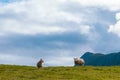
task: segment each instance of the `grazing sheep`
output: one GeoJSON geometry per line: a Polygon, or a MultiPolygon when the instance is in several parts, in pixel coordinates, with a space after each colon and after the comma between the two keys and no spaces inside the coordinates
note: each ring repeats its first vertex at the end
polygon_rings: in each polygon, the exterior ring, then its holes
{"type": "Polygon", "coordinates": [[[74,62],[75,66],[80,66],[84,65],[85,61],[81,58],[74,58],[74,62]]]}
{"type": "Polygon", "coordinates": [[[40,59],[37,64],[38,69],[39,69],[43,67],[42,64],[44,61],[41,59],[40,59]]]}

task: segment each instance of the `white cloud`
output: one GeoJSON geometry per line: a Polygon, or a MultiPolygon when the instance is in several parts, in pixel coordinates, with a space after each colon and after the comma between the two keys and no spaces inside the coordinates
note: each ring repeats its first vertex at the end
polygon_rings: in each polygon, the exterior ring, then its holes
{"type": "MultiPolygon", "coordinates": [[[[112,11],[117,11],[117,10],[120,10],[120,1],[119,0],[111,0],[111,1],[110,0],[105,0],[103,1],[103,0],[82,0],[82,1],[81,0],[70,0],[70,1],[72,1],[72,2],[77,2],[77,3],[80,3],[81,5],[83,5],[83,6],[88,6],[88,7],[101,7],[105,9],[108,9],[112,11]]],[[[69,1],[69,0],[68,0],[69,1]]]]}
{"type": "Polygon", "coordinates": [[[1,64],[9,64],[22,65],[35,65],[37,60],[35,58],[29,57],[21,56],[10,54],[6,54],[0,53],[0,58],[1,64]]]}
{"type": "Polygon", "coordinates": [[[74,62],[73,58],[76,57],[80,57],[87,51],[94,52],[91,47],[87,45],[86,44],[79,46],[79,45],[74,48],[76,49],[66,50],[68,49],[63,49],[53,50],[52,53],[58,53],[56,55],[58,56],[54,56],[54,55],[47,57],[49,58],[43,58],[45,59],[44,66],[74,66],[74,62]]]}
{"type": "Polygon", "coordinates": [[[120,13],[116,13],[116,20],[120,20],[120,13]]]}
{"type": "Polygon", "coordinates": [[[91,32],[91,26],[85,25],[79,27],[80,29],[80,33],[86,35],[90,34],[91,32]]]}
{"type": "Polygon", "coordinates": [[[65,31],[67,30],[62,27],[56,26],[43,26],[45,25],[41,26],[43,25],[32,24],[34,25],[30,24],[21,24],[15,21],[11,22],[13,21],[7,21],[9,22],[5,22],[7,23],[2,25],[6,27],[4,27],[2,28],[3,34],[15,33],[29,35],[44,34],[56,33],[60,33],[65,31]]]}
{"type": "Polygon", "coordinates": [[[120,36],[120,21],[119,21],[114,25],[110,25],[109,30],[108,31],[113,33],[119,36],[120,36]]]}
{"type": "Polygon", "coordinates": [[[55,11],[58,11],[54,8],[56,7],[54,4],[50,6],[46,1],[40,0],[42,1],[36,0],[38,1],[25,1],[10,3],[6,5],[2,6],[1,5],[0,12],[1,10],[0,14],[4,14],[3,15],[4,18],[0,19],[1,23],[0,21],[1,27],[0,25],[1,31],[2,33],[0,34],[12,33],[29,34],[29,35],[32,34],[32,35],[35,34],[44,33],[42,34],[57,33],[63,32],[66,30],[63,28],[58,26],[42,25],[39,23],[48,24],[46,23],[51,23],[56,21],[56,18],[54,18],[58,16],[55,15],[55,11]]]}
{"type": "MultiPolygon", "coordinates": [[[[65,49],[59,49],[57,52],[54,48],[52,52],[49,50],[43,50],[37,52],[43,53],[39,55],[44,55],[44,57],[50,58],[44,62],[46,63],[44,64],[51,65],[73,65],[73,57],[71,57],[71,55],[77,57],[81,56],[84,52],[89,51],[94,51],[92,46],[96,44],[94,43],[98,43],[99,37],[98,39],[99,36],[95,30],[94,31],[94,26],[91,26],[88,24],[93,23],[97,23],[101,22],[96,17],[97,12],[93,12],[95,11],[91,8],[89,10],[89,7],[95,7],[95,9],[101,8],[103,9],[107,9],[112,11],[116,11],[120,9],[120,4],[119,6],[120,1],[110,0],[112,1],[106,0],[80,0],[33,0],[22,0],[22,1],[4,4],[2,6],[0,3],[0,36],[3,35],[12,33],[14,34],[18,33],[19,34],[27,35],[46,34],[55,34],[67,32],[73,32],[82,34],[82,36],[87,36],[88,39],[87,40],[89,39],[88,43],[85,42],[84,45],[78,42],[78,44],[77,45],[71,42],[70,44],[64,43],[64,39],[63,38],[63,42],[54,42],[50,44],[54,44],[60,46],[60,48],[68,48],[68,46],[71,47],[71,48],[67,50],[65,49]],[[73,11],[68,11],[65,9],[63,9],[67,7],[74,9],[73,11]],[[69,4],[70,2],[70,6],[65,4],[69,4]],[[71,2],[74,4],[73,6],[71,3],[71,2]],[[51,56],[55,56],[53,57],[51,59],[51,56]],[[79,8],[80,6],[82,7],[83,8],[79,8]],[[79,7],[76,5],[80,5],[79,7]],[[74,46],[74,50],[73,48],[74,46]]],[[[0,60],[4,62],[2,63],[21,64],[30,64],[35,62],[37,61],[32,59],[34,58],[28,57],[18,56],[16,55],[0,54],[0,60]],[[29,61],[29,62],[27,61],[28,59],[29,61]]],[[[118,27],[120,24],[120,22],[118,21],[115,25],[111,25],[109,29],[109,32],[116,33],[114,34],[120,35],[120,28],[118,27]]],[[[120,20],[119,16],[120,16],[118,13],[116,16],[116,20],[120,20]]],[[[35,50],[32,50],[31,51],[32,56],[34,53],[35,50]],[[33,51],[33,53],[32,55],[32,51],[33,51]]],[[[104,21],[100,23],[107,23],[103,20],[100,20],[102,21],[104,21]]],[[[19,46],[14,46],[17,47],[19,46]]],[[[39,47],[42,48],[44,47],[39,47]]]]}
{"type": "MultiPolygon", "coordinates": [[[[90,26],[88,25],[83,24],[83,21],[88,22],[90,22],[90,20],[85,18],[87,18],[86,16],[90,13],[85,14],[82,11],[80,14],[76,14],[62,10],[61,6],[71,1],[63,0],[51,0],[50,2],[47,0],[24,0],[20,2],[18,2],[10,3],[6,5],[1,5],[0,8],[0,15],[4,16],[0,19],[0,29],[1,35],[12,33],[15,33],[27,35],[45,34],[51,34],[61,33],[69,31],[78,31],[82,34],[89,35],[90,32],[92,34],[90,30],[91,30],[90,26]],[[76,24],[80,26],[81,27],[76,26],[72,26],[69,24],[67,22],[76,24]],[[62,26],[60,25],[65,25],[63,24],[67,24],[66,26],[62,26]]],[[[78,0],[74,0],[76,1],[78,0]]]]}
{"type": "Polygon", "coordinates": [[[110,25],[108,31],[109,32],[113,33],[119,36],[120,38],[120,13],[117,13],[116,16],[117,21],[114,25],[110,25]]]}
{"type": "MultiPolygon", "coordinates": [[[[55,24],[62,22],[73,22],[74,22],[78,24],[81,22],[81,18],[76,15],[58,9],[61,7],[59,5],[63,3],[63,1],[57,0],[52,0],[49,2],[46,0],[33,0],[29,1],[23,0],[24,1],[11,3],[4,5],[0,5],[0,15],[3,17],[0,20],[0,28],[1,34],[17,33],[22,34],[32,35],[39,34],[46,34],[55,33],[59,33],[67,31],[69,31],[69,28],[67,27],[63,27],[55,24]]],[[[63,24],[65,23],[61,23],[63,24]]]]}
{"type": "Polygon", "coordinates": [[[84,25],[80,25],[77,29],[76,27],[76,31],[85,36],[89,39],[87,40],[94,41],[95,41],[99,39],[100,37],[98,33],[96,32],[94,28],[96,28],[94,26],[84,25]]]}
{"type": "Polygon", "coordinates": [[[66,66],[64,65],[69,66],[73,66],[74,65],[73,61],[73,57],[53,57],[53,59],[52,57],[50,61],[49,59],[43,64],[46,66],[48,65],[51,66],[49,65],[54,66],[66,66]]]}

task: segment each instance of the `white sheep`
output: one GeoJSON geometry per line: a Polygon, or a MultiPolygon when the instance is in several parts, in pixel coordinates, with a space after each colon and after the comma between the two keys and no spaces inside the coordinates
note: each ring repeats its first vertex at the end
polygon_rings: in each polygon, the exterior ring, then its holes
{"type": "Polygon", "coordinates": [[[75,66],[80,66],[84,65],[85,62],[84,59],[80,58],[74,58],[74,62],[75,66]]]}

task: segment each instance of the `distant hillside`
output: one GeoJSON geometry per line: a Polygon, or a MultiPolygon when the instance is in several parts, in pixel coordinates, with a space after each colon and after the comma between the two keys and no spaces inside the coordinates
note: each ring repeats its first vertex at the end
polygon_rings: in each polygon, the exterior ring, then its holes
{"type": "Polygon", "coordinates": [[[86,52],[81,58],[83,58],[85,61],[85,65],[89,65],[98,66],[107,66],[120,65],[120,52],[116,53],[105,54],[97,53],[86,52]]]}

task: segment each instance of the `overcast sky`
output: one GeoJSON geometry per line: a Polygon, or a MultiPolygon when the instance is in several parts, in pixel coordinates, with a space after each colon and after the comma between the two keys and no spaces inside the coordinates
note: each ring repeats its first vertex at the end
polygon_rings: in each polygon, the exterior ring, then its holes
{"type": "Polygon", "coordinates": [[[109,53],[116,52],[120,51],[120,0],[0,0],[0,64],[7,64],[26,65],[30,65],[35,66],[37,61],[41,58],[43,58],[44,62],[44,66],[73,66],[73,58],[82,56],[85,52],[89,52],[102,53],[106,54],[109,53]]]}

